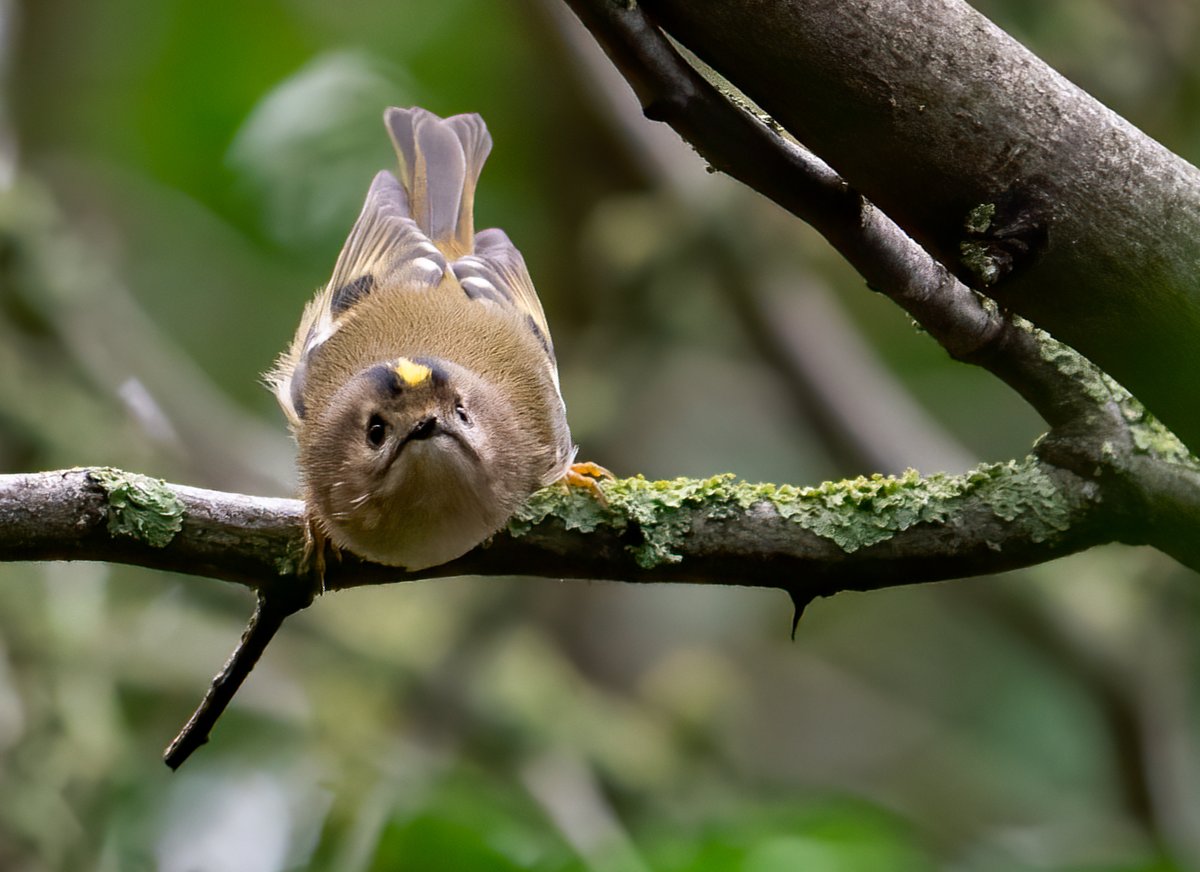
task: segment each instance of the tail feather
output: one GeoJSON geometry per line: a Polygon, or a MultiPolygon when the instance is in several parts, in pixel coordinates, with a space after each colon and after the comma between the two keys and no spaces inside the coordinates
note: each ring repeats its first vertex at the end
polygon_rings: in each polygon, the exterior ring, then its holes
{"type": "Polygon", "coordinates": [[[421,108],[403,109],[389,108],[385,114],[385,121],[400,162],[400,180],[406,194],[411,215],[418,226],[451,259],[473,250],[473,202],[477,180],[491,148],[491,139],[479,115],[458,115],[444,120],[421,108]]]}
{"type": "Polygon", "coordinates": [[[492,139],[482,118],[477,114],[463,114],[451,118],[446,121],[455,131],[463,148],[466,170],[457,224],[457,243],[463,247],[463,253],[471,253],[474,245],[474,221],[473,210],[476,187],[483,166],[492,148],[492,139]]]}

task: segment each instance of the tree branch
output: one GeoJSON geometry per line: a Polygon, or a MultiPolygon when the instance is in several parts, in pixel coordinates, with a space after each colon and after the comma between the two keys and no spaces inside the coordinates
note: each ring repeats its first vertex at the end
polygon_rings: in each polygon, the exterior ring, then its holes
{"type": "MultiPolygon", "coordinates": [[[[798,262],[745,232],[748,213],[761,207],[751,190],[738,197],[706,172],[703,162],[690,159],[690,147],[670,129],[645,123],[642,110],[624,77],[562,0],[539,0],[531,5],[552,24],[590,92],[595,95],[622,161],[639,169],[642,184],[671,200],[670,210],[691,216],[683,231],[689,250],[705,252],[702,268],[711,268],[733,316],[764,364],[774,370],[806,428],[816,436],[838,476],[853,475],[864,469],[896,474],[909,468],[962,472],[981,461],[944,430],[877,357],[821,278],[798,262]]],[[[657,266],[668,271],[676,266],[669,257],[657,266]]]]}
{"type": "MultiPolygon", "coordinates": [[[[1038,455],[1018,462],[980,466],[967,474],[860,478],[808,488],[745,484],[730,476],[656,483],[637,478],[603,482],[604,503],[583,490],[551,487],[538,492],[494,539],[453,562],[416,573],[367,563],[349,555],[326,567],[325,590],[449,575],[515,575],[776,587],[788,592],[799,611],[818,595],[993,573],[1039,563],[1110,541],[1149,542],[1200,570],[1200,551],[1193,532],[1200,523],[1200,467],[1169,434],[1114,389],[1097,408],[1119,410],[1085,440],[1050,433],[1038,455]]],[[[241,641],[164,757],[173,769],[207,741],[210,731],[285,619],[311,602],[315,580],[301,569],[303,505],[298,501],[252,497],[182,486],[108,468],[0,476],[0,560],[106,560],[219,578],[258,590],[258,605],[241,641]]]]}
{"type": "Polygon", "coordinates": [[[1097,405],[1091,382],[1099,373],[1084,362],[1066,368],[1046,359],[1044,339],[1017,325],[986,300],[956,279],[895,223],[847,185],[827,164],[727,97],[685,60],[638,4],[615,4],[602,0],[566,0],[634,88],[649,118],[668,123],[713,166],[753,188],[817,229],[873,287],[900,305],[955,358],[985,367],[1018,391],[1052,427],[1096,413],[1097,405]]]}
{"type": "Polygon", "coordinates": [[[236,582],[258,590],[295,569],[302,507],[298,501],[229,494],[179,485],[168,485],[151,478],[108,469],[74,469],[54,472],[0,476],[0,560],[97,560],[134,565],[236,582]]]}
{"type": "MultiPolygon", "coordinates": [[[[1031,456],[1024,461],[980,467],[967,475],[860,479],[808,488],[749,485],[724,477],[656,483],[637,478],[604,483],[608,504],[601,506],[588,494],[551,487],[539,492],[505,530],[484,545],[451,563],[414,573],[364,562],[350,555],[328,565],[326,590],[452,575],[508,575],[777,587],[806,597],[990,573],[1038,563],[1118,538],[1141,540],[1136,527],[1114,517],[1101,484],[1031,456]]],[[[298,572],[302,509],[299,501],[258,498],[175,485],[109,469],[80,470],[0,476],[0,560],[100,560],[138,565],[237,582],[267,594],[288,586],[307,589],[310,582],[298,572]],[[163,500],[150,508],[125,496],[134,487],[163,500]]]]}
{"type": "MultiPolygon", "coordinates": [[[[1091,98],[961,0],[642,0],[638,4],[568,0],[633,84],[652,118],[669,118],[682,113],[696,119],[683,135],[721,170],[730,171],[728,158],[719,160],[693,134],[703,118],[690,108],[697,87],[669,76],[669,64],[656,22],[769,113],[957,274],[1090,358],[1125,385],[1191,447],[1200,452],[1200,342],[1200,280],[1195,241],[1200,235],[1200,171],[1091,98]]],[[[835,212],[840,202],[832,186],[783,184],[775,176],[788,167],[779,159],[738,166],[762,185],[782,192],[785,208],[805,199],[808,211],[835,212]]],[[[745,122],[723,139],[752,139],[745,122]]],[[[872,285],[886,285],[864,271],[872,285]]]]}

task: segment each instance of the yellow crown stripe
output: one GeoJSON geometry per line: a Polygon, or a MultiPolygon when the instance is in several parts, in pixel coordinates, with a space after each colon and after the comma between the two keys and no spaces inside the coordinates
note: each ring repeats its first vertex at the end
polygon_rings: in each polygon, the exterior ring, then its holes
{"type": "Polygon", "coordinates": [[[398,358],[393,366],[393,370],[405,385],[409,387],[416,387],[431,377],[431,368],[415,362],[407,358],[398,358]]]}

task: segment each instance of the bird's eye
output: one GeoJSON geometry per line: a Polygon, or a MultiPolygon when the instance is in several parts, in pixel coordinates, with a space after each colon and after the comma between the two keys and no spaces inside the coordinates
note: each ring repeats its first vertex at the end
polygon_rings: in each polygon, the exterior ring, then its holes
{"type": "Polygon", "coordinates": [[[471,423],[471,419],[462,402],[458,401],[455,405],[455,414],[463,425],[469,426],[471,423]]]}
{"type": "Polygon", "coordinates": [[[382,445],[386,438],[388,430],[387,424],[380,414],[376,413],[371,415],[367,423],[366,432],[366,438],[369,444],[374,448],[378,448],[382,445]]]}

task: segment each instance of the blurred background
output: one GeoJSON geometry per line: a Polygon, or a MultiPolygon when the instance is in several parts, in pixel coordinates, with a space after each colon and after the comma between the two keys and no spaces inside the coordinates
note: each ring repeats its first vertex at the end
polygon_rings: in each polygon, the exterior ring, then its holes
{"type": "MultiPolygon", "coordinates": [[[[821,872],[1200,869],[1200,610],[1194,577],[1153,551],[1112,547],[1005,576],[818,600],[789,642],[790,603],[781,591],[495,579],[444,580],[335,593],[287,624],[205,747],[175,775],[159,759],[241,633],[253,597],[212,580],[94,564],[0,565],[0,868],[25,872],[152,870],[724,870],[821,872]]],[[[646,121],[575,21],[553,0],[346,0],[0,0],[0,473],[106,463],[194,485],[273,495],[293,493],[292,450],[281,415],[258,379],[291,336],[304,303],[327,276],[374,172],[393,160],[379,117],[386,104],[483,113],[496,140],[476,206],[481,226],[503,225],[525,254],[554,330],[567,403],[581,454],[623,475],[712,475],[805,484],[878,470],[962,471],[977,462],[1023,456],[1042,429],[1030,410],[990,376],[955,363],[842,264],[809,229],[705,167],[668,131],[646,121]]],[[[1074,80],[1193,162],[1200,160],[1200,7],[1187,0],[992,0],[976,4],[1074,80]]]]}

